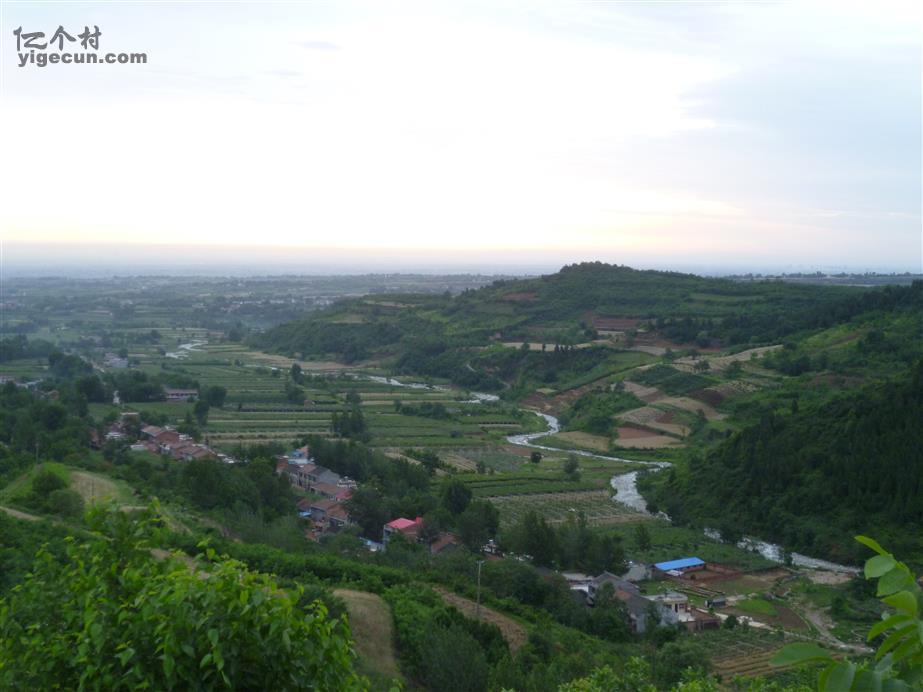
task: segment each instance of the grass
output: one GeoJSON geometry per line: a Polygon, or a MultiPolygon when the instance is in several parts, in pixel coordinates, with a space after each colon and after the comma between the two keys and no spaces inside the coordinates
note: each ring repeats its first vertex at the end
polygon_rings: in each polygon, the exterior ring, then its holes
{"type": "Polygon", "coordinates": [[[103,501],[111,499],[121,505],[130,505],[139,503],[130,485],[123,481],[114,480],[106,476],[71,467],[57,462],[44,462],[23,473],[0,490],[0,502],[16,503],[30,492],[33,477],[41,471],[50,471],[66,482],[70,488],[78,492],[87,504],[103,501]]]}
{"type": "Polygon", "coordinates": [[[746,612],[758,615],[762,615],[770,617],[774,617],[778,615],[778,610],[769,602],[763,599],[757,598],[749,598],[736,603],[736,607],[746,612]]]}
{"type": "Polygon", "coordinates": [[[654,563],[683,557],[696,556],[707,562],[713,562],[730,566],[746,571],[769,567],[775,564],[759,555],[730,545],[711,540],[695,529],[673,526],[666,522],[658,520],[647,524],[652,544],[649,550],[639,550],[635,541],[635,527],[631,525],[615,525],[604,529],[621,537],[627,553],[636,561],[654,563]]]}
{"type": "Polygon", "coordinates": [[[346,589],[336,589],[333,594],[345,602],[361,671],[369,672],[387,679],[402,679],[395,655],[393,625],[389,607],[377,594],[346,589]]]}
{"type": "Polygon", "coordinates": [[[110,500],[114,501],[121,505],[137,504],[138,500],[135,496],[130,485],[123,481],[117,481],[102,475],[80,470],[70,470],[70,487],[81,495],[87,504],[110,500]]]}

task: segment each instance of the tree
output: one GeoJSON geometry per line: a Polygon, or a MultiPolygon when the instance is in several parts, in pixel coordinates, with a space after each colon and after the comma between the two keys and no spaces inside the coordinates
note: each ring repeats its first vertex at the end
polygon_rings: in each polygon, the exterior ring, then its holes
{"type": "Polygon", "coordinates": [[[513,548],[518,552],[530,555],[536,565],[550,567],[554,565],[558,551],[558,538],[553,527],[548,525],[544,518],[540,516],[534,511],[529,511],[523,517],[518,524],[514,526],[509,537],[513,548]]]}
{"type": "Polygon", "coordinates": [[[214,385],[207,388],[206,393],[206,400],[209,405],[218,408],[222,408],[225,402],[227,394],[227,389],[222,386],[214,385]]]}
{"type": "Polygon", "coordinates": [[[201,427],[206,426],[210,408],[210,403],[206,400],[199,400],[194,404],[193,412],[196,420],[201,427]]]}
{"type": "Polygon", "coordinates": [[[67,487],[67,482],[59,475],[49,470],[42,470],[32,479],[32,494],[39,497],[43,498],[49,495],[53,492],[67,487]]]}
{"type": "Polygon", "coordinates": [[[459,480],[455,479],[451,479],[444,482],[441,492],[441,503],[452,515],[459,515],[467,508],[472,498],[472,491],[466,484],[459,480]]]}
{"type": "Polygon", "coordinates": [[[570,454],[565,461],[563,468],[564,472],[569,479],[574,481],[579,480],[580,475],[579,472],[579,462],[576,455],[570,454]]]}
{"type": "Polygon", "coordinates": [[[77,492],[68,488],[62,488],[52,492],[47,499],[47,505],[50,512],[63,517],[74,518],[79,518],[84,513],[84,502],[82,496],[77,492]]]}
{"type": "Polygon", "coordinates": [[[492,503],[485,501],[474,501],[457,517],[457,528],[460,539],[472,552],[479,552],[488,540],[496,535],[499,525],[499,512],[492,503]]]}
{"type": "Polygon", "coordinates": [[[530,462],[533,464],[539,464],[542,459],[542,453],[536,450],[531,452],[530,457],[530,462]]]}
{"type": "Polygon", "coordinates": [[[361,527],[363,535],[375,541],[381,541],[384,524],[390,519],[382,494],[376,489],[368,484],[356,489],[346,504],[346,508],[351,519],[361,527]]]}
{"type": "Polygon", "coordinates": [[[285,384],[284,391],[286,400],[294,404],[303,405],[305,398],[305,392],[303,388],[290,381],[286,381],[285,384]]]}
{"type": "Polygon", "coordinates": [[[290,370],[290,375],[293,382],[300,385],[302,378],[302,370],[301,366],[297,363],[293,363],[290,370]]]}
{"type": "Polygon", "coordinates": [[[356,690],[364,685],[353,669],[348,630],[343,623],[328,618],[326,609],[319,601],[302,610],[295,595],[285,592],[269,577],[248,571],[241,562],[216,557],[212,550],[189,566],[171,557],[164,560],[154,559],[149,548],[155,517],[146,514],[141,519],[110,509],[92,512],[87,520],[97,535],[81,542],[71,539],[66,548],[67,560],[57,559],[44,548],[39,551],[33,571],[0,604],[0,688],[163,689],[186,688],[193,680],[198,689],[285,689],[356,690]]]}
{"type": "Polygon", "coordinates": [[[665,688],[680,681],[685,671],[691,669],[702,676],[708,673],[710,666],[708,651],[699,640],[691,638],[680,638],[665,644],[657,653],[654,677],[661,687],[665,688]]]}
{"type": "Polygon", "coordinates": [[[639,551],[644,552],[651,550],[652,546],[652,540],[650,532],[646,524],[644,523],[637,523],[634,533],[635,545],[639,551]]]}
{"type": "Polygon", "coordinates": [[[478,692],[487,689],[488,673],[488,665],[484,652],[478,642],[467,631],[454,624],[449,627],[436,627],[432,629],[426,653],[422,663],[421,675],[431,690],[452,690],[460,692],[478,692]]]}

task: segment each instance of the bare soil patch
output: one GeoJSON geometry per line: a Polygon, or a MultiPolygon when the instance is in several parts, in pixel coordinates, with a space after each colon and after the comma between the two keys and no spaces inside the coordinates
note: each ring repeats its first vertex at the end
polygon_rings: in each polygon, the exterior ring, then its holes
{"type": "Polygon", "coordinates": [[[664,393],[657,388],[645,386],[638,383],[626,380],[624,383],[625,390],[633,394],[646,403],[652,403],[663,397],[664,393]]]}
{"type": "Polygon", "coordinates": [[[851,574],[840,572],[830,572],[822,570],[805,570],[804,573],[811,582],[818,584],[834,586],[841,585],[849,582],[852,578],[851,574]]]}
{"type": "Polygon", "coordinates": [[[711,406],[705,402],[687,397],[665,397],[657,402],[659,404],[671,406],[696,414],[701,410],[704,414],[707,420],[722,420],[726,418],[725,414],[720,413],[711,406]]]}
{"type": "Polygon", "coordinates": [[[586,449],[603,452],[609,451],[609,438],[606,437],[578,431],[567,432],[557,433],[553,438],[567,442],[586,449]]]}
{"type": "Polygon", "coordinates": [[[671,447],[682,447],[683,443],[679,440],[670,436],[652,433],[651,431],[629,426],[621,426],[617,429],[618,433],[618,437],[614,443],[619,447],[637,449],[659,449],[671,447]]]}

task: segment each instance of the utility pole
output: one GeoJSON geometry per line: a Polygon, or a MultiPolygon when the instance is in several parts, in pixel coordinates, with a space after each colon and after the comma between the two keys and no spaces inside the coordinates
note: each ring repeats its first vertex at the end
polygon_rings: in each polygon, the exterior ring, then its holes
{"type": "Polygon", "coordinates": [[[484,560],[477,560],[477,589],[476,612],[476,620],[480,620],[480,605],[481,583],[481,570],[484,560]]]}

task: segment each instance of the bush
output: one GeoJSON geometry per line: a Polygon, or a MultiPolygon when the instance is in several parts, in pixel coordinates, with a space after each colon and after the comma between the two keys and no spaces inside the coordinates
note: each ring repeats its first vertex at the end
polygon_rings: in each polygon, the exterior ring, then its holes
{"type": "Polygon", "coordinates": [[[106,539],[94,538],[82,543],[69,539],[66,561],[57,560],[43,548],[31,573],[0,605],[0,688],[161,689],[185,688],[194,680],[196,688],[360,690],[363,682],[354,671],[348,631],[340,621],[328,619],[324,605],[314,604],[302,611],[297,598],[281,590],[269,577],[249,572],[238,562],[226,559],[195,563],[192,568],[174,559],[154,560],[144,537],[150,525],[113,510],[93,513],[90,526],[108,529],[106,539]]]}
{"type": "Polygon", "coordinates": [[[61,488],[52,492],[48,497],[46,503],[49,512],[62,516],[62,517],[75,518],[82,516],[84,509],[84,501],[80,494],[73,490],[66,488],[61,488]]]}

